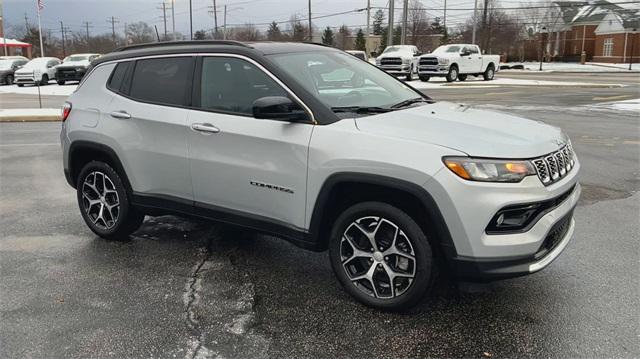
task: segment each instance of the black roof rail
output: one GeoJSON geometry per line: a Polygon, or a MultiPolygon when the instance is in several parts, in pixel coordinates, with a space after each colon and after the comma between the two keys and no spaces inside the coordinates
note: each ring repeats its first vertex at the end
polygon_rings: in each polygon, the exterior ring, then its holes
{"type": "Polygon", "coordinates": [[[326,47],[334,48],[333,46],[319,42],[307,41],[303,41],[302,43],[308,44],[321,46],[326,47]]]}
{"type": "Polygon", "coordinates": [[[119,52],[137,49],[143,49],[157,47],[162,47],[176,45],[223,45],[240,46],[248,48],[252,48],[252,47],[243,42],[230,40],[190,40],[188,41],[174,41],[156,42],[131,45],[117,48],[112,52],[119,52]]]}

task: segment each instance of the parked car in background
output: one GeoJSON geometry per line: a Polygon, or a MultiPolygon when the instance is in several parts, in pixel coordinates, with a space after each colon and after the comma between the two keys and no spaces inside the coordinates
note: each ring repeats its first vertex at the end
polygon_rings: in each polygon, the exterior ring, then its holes
{"type": "Polygon", "coordinates": [[[390,74],[396,76],[405,76],[408,81],[412,80],[412,77],[416,72],[418,64],[417,61],[417,57],[421,55],[417,47],[412,45],[396,45],[386,47],[382,54],[376,58],[376,66],[390,74]]]}
{"type": "Polygon", "coordinates": [[[432,53],[419,56],[418,75],[421,81],[427,81],[432,77],[446,77],[448,82],[452,82],[456,80],[465,81],[468,75],[479,76],[483,76],[486,81],[492,80],[495,74],[499,69],[500,55],[483,55],[478,46],[470,44],[452,44],[441,46],[437,48],[432,53]]]}
{"type": "Polygon", "coordinates": [[[47,85],[50,79],[55,79],[56,68],[55,67],[61,63],[59,59],[54,57],[39,57],[41,58],[36,58],[30,61],[20,69],[16,70],[14,76],[14,81],[20,88],[26,84],[38,84],[41,86],[47,85]]]}
{"type": "Polygon", "coordinates": [[[92,61],[100,57],[100,54],[74,54],[65,58],[62,63],[56,67],[56,73],[55,77],[58,85],[64,85],[68,81],[80,81],[87,71],[88,68],[92,61]]]}
{"type": "Polygon", "coordinates": [[[27,58],[20,56],[2,56],[0,59],[0,84],[11,85],[13,84],[15,71],[25,65],[29,61],[27,58]]]}
{"type": "Polygon", "coordinates": [[[368,57],[365,51],[355,50],[347,50],[346,52],[364,61],[367,61],[368,63],[368,57]]]}

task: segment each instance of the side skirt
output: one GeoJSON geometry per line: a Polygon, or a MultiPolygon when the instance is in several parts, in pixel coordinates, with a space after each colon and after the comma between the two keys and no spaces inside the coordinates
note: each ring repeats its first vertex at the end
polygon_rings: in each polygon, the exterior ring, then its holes
{"type": "Polygon", "coordinates": [[[322,251],[323,249],[314,242],[310,233],[305,230],[280,221],[253,214],[171,196],[133,192],[132,197],[132,204],[143,211],[153,215],[160,214],[171,214],[208,220],[214,222],[227,224],[250,229],[261,233],[273,235],[284,239],[299,247],[313,251],[322,251]]]}

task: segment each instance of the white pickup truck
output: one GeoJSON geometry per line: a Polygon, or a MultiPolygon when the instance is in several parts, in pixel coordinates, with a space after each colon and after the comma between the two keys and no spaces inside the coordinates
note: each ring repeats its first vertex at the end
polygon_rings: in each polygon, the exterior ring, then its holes
{"type": "Polygon", "coordinates": [[[418,66],[418,75],[421,81],[427,81],[432,77],[446,77],[448,82],[452,82],[456,80],[465,81],[468,75],[478,76],[482,75],[485,81],[493,80],[495,74],[499,69],[500,55],[483,55],[477,45],[467,44],[450,44],[439,47],[431,53],[420,56],[418,66]]]}
{"type": "Polygon", "coordinates": [[[409,81],[411,81],[413,76],[416,72],[418,63],[417,59],[421,54],[416,46],[410,45],[395,45],[386,47],[382,54],[379,55],[376,59],[376,66],[382,70],[394,76],[404,76],[409,81]]]}

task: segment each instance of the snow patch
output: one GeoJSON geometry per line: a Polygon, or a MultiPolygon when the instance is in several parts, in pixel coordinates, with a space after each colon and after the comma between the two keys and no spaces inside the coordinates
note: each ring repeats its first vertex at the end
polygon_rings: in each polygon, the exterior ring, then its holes
{"type": "Polygon", "coordinates": [[[607,102],[597,104],[589,106],[594,108],[615,110],[624,111],[631,111],[636,112],[640,114],[640,98],[636,99],[624,100],[619,101],[607,102]]]}
{"type": "Polygon", "coordinates": [[[57,108],[44,108],[40,109],[38,108],[32,109],[26,108],[28,109],[0,109],[0,117],[22,117],[45,116],[61,116],[61,109],[57,108]]]}
{"type": "Polygon", "coordinates": [[[591,86],[598,87],[604,86],[615,87],[623,86],[618,84],[601,84],[582,82],[554,81],[524,79],[502,78],[496,78],[491,81],[485,81],[481,78],[469,78],[464,82],[453,82],[449,83],[443,78],[436,78],[434,79],[430,79],[429,82],[415,81],[405,82],[409,85],[416,89],[445,88],[488,88],[506,86],[551,86],[574,87],[583,86],[587,87],[591,86]]]}
{"type": "MultiPolygon", "coordinates": [[[[41,86],[39,87],[41,95],[52,96],[68,96],[74,92],[77,88],[77,84],[69,85],[58,85],[53,82],[46,86],[41,86]]],[[[19,87],[16,85],[11,85],[9,86],[0,86],[0,93],[10,93],[19,94],[34,95],[38,95],[38,86],[30,85],[26,85],[23,87],[19,87]]]]}

